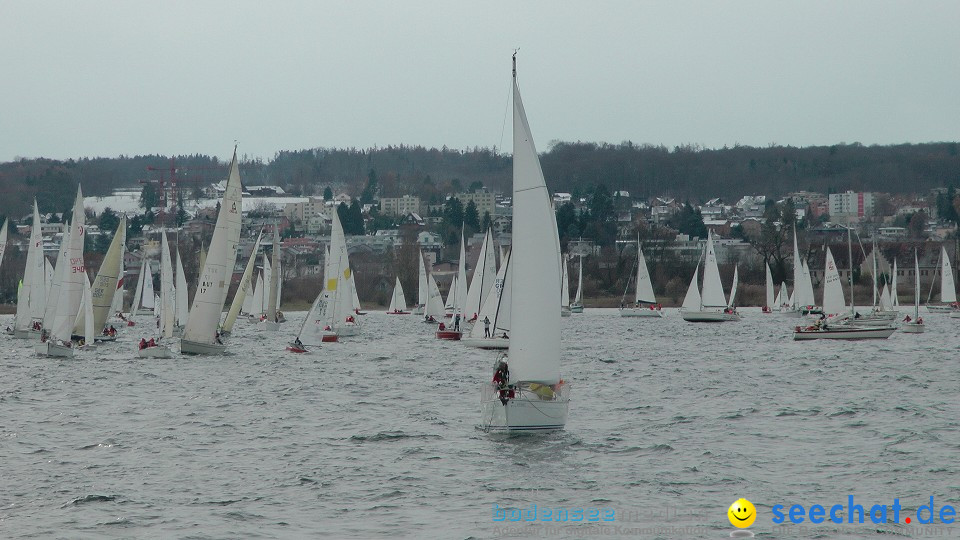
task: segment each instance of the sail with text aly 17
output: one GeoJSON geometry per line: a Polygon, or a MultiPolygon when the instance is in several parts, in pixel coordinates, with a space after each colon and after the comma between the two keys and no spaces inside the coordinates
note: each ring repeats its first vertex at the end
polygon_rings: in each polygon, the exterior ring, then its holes
{"type": "Polygon", "coordinates": [[[242,205],[241,184],[235,149],[226,186],[210,246],[201,271],[197,289],[188,316],[181,341],[181,352],[187,354],[222,354],[226,348],[221,338],[219,330],[220,319],[235,265],[241,227],[242,205]]]}
{"type": "Polygon", "coordinates": [[[525,112],[516,79],[516,55],[513,57],[513,117],[514,139],[513,168],[513,232],[510,264],[513,283],[510,302],[511,318],[510,346],[507,360],[498,360],[493,373],[493,381],[484,383],[481,392],[482,424],[487,430],[504,431],[541,431],[563,429],[567,419],[569,403],[569,385],[560,377],[560,294],[561,289],[560,246],[555,215],[525,112]]]}

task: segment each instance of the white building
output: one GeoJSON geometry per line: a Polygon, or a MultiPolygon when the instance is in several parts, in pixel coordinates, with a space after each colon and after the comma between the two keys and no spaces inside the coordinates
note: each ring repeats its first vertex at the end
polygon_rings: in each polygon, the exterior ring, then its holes
{"type": "Polygon", "coordinates": [[[828,211],[832,220],[858,220],[872,215],[874,207],[874,197],[872,193],[868,192],[854,192],[849,190],[844,193],[830,194],[828,211]]]}

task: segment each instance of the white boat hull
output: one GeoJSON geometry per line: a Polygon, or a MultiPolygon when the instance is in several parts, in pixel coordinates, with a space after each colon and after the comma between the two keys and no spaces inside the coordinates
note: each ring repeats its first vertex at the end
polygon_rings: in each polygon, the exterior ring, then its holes
{"type": "Polygon", "coordinates": [[[793,340],[836,339],[851,340],[874,339],[887,339],[894,333],[896,329],[892,327],[856,327],[843,325],[843,327],[831,327],[826,329],[816,330],[812,330],[798,329],[794,331],[793,340]]]}
{"type": "Polygon", "coordinates": [[[947,305],[927,305],[926,307],[929,312],[940,313],[948,313],[957,311],[953,306],[947,305]]]}
{"type": "Polygon", "coordinates": [[[30,330],[14,330],[13,336],[18,339],[39,339],[40,335],[40,331],[30,330]]]}
{"type": "Polygon", "coordinates": [[[583,305],[574,304],[570,306],[570,310],[572,314],[573,313],[577,314],[582,313],[584,308],[583,305]]]}
{"type": "Polygon", "coordinates": [[[73,348],[55,344],[51,341],[47,341],[45,342],[37,343],[34,348],[35,348],[35,353],[53,357],[60,357],[71,358],[74,356],[74,352],[73,348]]]}
{"type": "Polygon", "coordinates": [[[509,348],[509,338],[506,339],[502,338],[472,338],[468,337],[460,340],[464,345],[476,348],[494,350],[503,350],[509,348]]]}
{"type": "Polygon", "coordinates": [[[729,322],[738,321],[742,318],[735,312],[732,313],[720,311],[708,311],[686,310],[680,309],[681,316],[685,321],[692,322],[729,322]]]}
{"type": "Polygon", "coordinates": [[[637,317],[658,318],[662,318],[663,314],[661,309],[651,309],[648,307],[634,307],[630,308],[620,308],[620,317],[637,317]]]}
{"type": "Polygon", "coordinates": [[[138,354],[140,358],[172,358],[172,353],[166,345],[157,345],[138,350],[138,354]]]}
{"type": "Polygon", "coordinates": [[[225,353],[226,345],[222,344],[212,344],[195,342],[184,339],[181,339],[181,353],[185,354],[204,355],[221,355],[225,353]]]}
{"type": "Polygon", "coordinates": [[[518,390],[514,398],[510,399],[505,404],[499,399],[497,387],[488,382],[481,388],[482,425],[484,429],[490,431],[515,433],[560,430],[564,429],[568,417],[569,401],[569,389],[567,384],[562,386],[555,399],[549,400],[540,399],[537,394],[529,390],[518,390]]]}
{"type": "Polygon", "coordinates": [[[280,323],[268,321],[265,320],[258,323],[257,326],[258,330],[265,331],[269,331],[274,332],[279,331],[280,327],[280,323]]]}
{"type": "Polygon", "coordinates": [[[904,323],[900,328],[902,332],[909,333],[925,333],[925,326],[921,323],[917,323],[911,322],[909,323],[904,323]]]}

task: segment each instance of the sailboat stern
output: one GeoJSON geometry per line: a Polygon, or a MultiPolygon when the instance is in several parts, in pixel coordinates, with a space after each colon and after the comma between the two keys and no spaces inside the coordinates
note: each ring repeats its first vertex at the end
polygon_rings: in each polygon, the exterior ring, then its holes
{"type": "Polygon", "coordinates": [[[487,431],[516,433],[564,430],[568,415],[570,387],[563,380],[554,385],[545,385],[534,383],[522,383],[511,390],[502,390],[492,383],[485,384],[481,389],[482,426],[487,431]]]}

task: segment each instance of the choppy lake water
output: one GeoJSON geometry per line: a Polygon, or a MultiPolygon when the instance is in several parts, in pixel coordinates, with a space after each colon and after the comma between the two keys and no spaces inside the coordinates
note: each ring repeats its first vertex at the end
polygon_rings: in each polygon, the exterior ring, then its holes
{"type": "MultiPolygon", "coordinates": [[[[366,315],[364,335],[299,356],[283,352],[304,314],[290,314],[279,335],[262,333],[246,322],[238,326],[226,357],[137,359],[135,342],[147,319],[118,341],[67,361],[37,357],[28,342],[0,336],[0,536],[7,538],[90,537],[222,538],[331,537],[493,538],[507,534],[547,537],[729,538],[726,508],[740,496],[755,503],[759,517],[751,530],[759,536],[784,537],[771,523],[772,505],[846,503],[849,494],[866,507],[899,499],[907,516],[934,495],[937,503],[960,507],[960,409],[956,319],[930,313],[926,335],[895,334],[890,340],[858,342],[792,342],[790,330],[797,320],[746,309],[743,322],[714,325],[685,324],[673,308],[663,320],[622,319],[615,310],[589,310],[563,320],[563,374],[574,389],[565,433],[500,438],[479,431],[479,384],[489,379],[496,354],[433,339],[432,328],[412,316],[366,315]],[[570,522],[554,526],[494,521],[495,509],[527,509],[612,508],[617,529],[570,522]]],[[[856,538],[890,533],[911,537],[919,530],[902,523],[812,529],[821,538],[856,538]]],[[[960,525],[954,523],[945,536],[960,536],[960,525]]]]}

